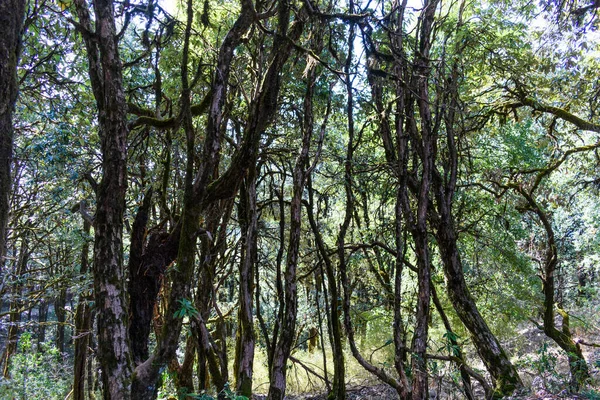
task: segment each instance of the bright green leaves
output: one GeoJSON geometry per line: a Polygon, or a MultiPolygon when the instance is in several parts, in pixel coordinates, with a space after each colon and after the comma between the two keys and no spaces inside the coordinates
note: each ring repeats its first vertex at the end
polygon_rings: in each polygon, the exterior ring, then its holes
{"type": "Polygon", "coordinates": [[[199,316],[199,312],[194,306],[192,302],[186,298],[177,300],[181,307],[174,314],[175,318],[185,318],[183,317],[194,318],[199,316]]]}
{"type": "Polygon", "coordinates": [[[445,348],[448,352],[450,354],[454,356],[455,357],[460,357],[461,355],[460,348],[458,344],[455,344],[460,337],[460,336],[455,333],[451,331],[446,331],[446,333],[442,335],[445,340],[445,348]]]}

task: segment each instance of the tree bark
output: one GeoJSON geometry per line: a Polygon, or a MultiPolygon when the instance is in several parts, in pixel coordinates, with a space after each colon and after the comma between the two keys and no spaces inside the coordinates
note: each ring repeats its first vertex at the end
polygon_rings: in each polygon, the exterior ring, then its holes
{"type": "Polygon", "coordinates": [[[148,358],[148,343],[155,306],[162,281],[162,276],[164,272],[165,260],[160,256],[169,254],[174,257],[173,251],[169,251],[162,246],[161,239],[165,239],[161,233],[151,234],[147,248],[149,252],[157,248],[161,248],[162,252],[151,259],[143,254],[146,234],[146,230],[150,209],[153,190],[149,190],[145,195],[136,215],[132,228],[128,269],[129,273],[129,284],[128,288],[130,309],[129,329],[128,333],[134,362],[139,364],[148,358]]]}
{"type": "MultiPolygon", "coordinates": [[[[308,160],[312,127],[304,126],[301,148],[294,167],[292,197],[290,207],[290,219],[289,238],[284,279],[284,303],[279,306],[284,308],[281,316],[279,337],[274,338],[272,363],[270,373],[270,383],[268,395],[268,400],[283,400],[285,396],[287,364],[295,337],[297,310],[297,292],[296,271],[298,263],[301,229],[302,199],[306,178],[306,167],[308,160]]],[[[286,0],[279,0],[278,5],[278,31],[279,35],[273,46],[273,62],[267,75],[277,74],[272,78],[278,79],[274,83],[277,92],[279,89],[279,73],[291,50],[290,43],[281,39],[288,35],[288,28],[290,13],[290,6],[286,0]]],[[[302,30],[303,24],[302,15],[290,30],[289,35],[292,40],[297,40],[302,30]]],[[[276,103],[276,98],[271,97],[270,103],[273,108],[276,103]]],[[[312,109],[305,109],[305,113],[312,113],[312,109]]]]}
{"type": "Polygon", "coordinates": [[[37,351],[43,354],[44,350],[42,344],[45,343],[46,337],[46,321],[47,323],[49,305],[46,300],[41,300],[38,307],[38,318],[37,339],[36,337],[37,345],[37,351]]]}
{"type": "Polygon", "coordinates": [[[239,295],[238,326],[234,367],[236,382],[236,393],[251,399],[252,393],[252,376],[254,356],[255,338],[253,315],[254,273],[257,248],[257,224],[258,220],[256,184],[256,168],[251,167],[240,194],[240,203],[239,212],[240,226],[243,231],[242,241],[243,251],[239,269],[239,295]]]}
{"type": "MultiPolygon", "coordinates": [[[[293,172],[293,191],[290,209],[290,223],[289,238],[286,262],[284,292],[284,303],[279,306],[284,308],[280,324],[281,331],[275,342],[271,373],[268,400],[283,400],[285,396],[287,363],[295,337],[297,310],[297,293],[296,270],[298,262],[301,231],[302,197],[306,180],[306,167],[312,130],[304,129],[302,144],[293,172]]],[[[304,110],[308,113],[312,111],[304,110]]]]}
{"type": "Polygon", "coordinates": [[[561,308],[557,307],[562,319],[562,326],[560,330],[555,327],[555,293],[556,289],[555,274],[559,261],[557,244],[551,221],[548,215],[537,202],[530,192],[526,191],[522,185],[511,185],[527,202],[532,212],[536,214],[544,228],[546,235],[544,262],[544,274],[542,278],[542,291],[544,295],[543,310],[543,327],[544,333],[563,349],[567,353],[570,371],[570,385],[572,390],[577,391],[590,377],[589,370],[580,345],[574,341],[569,325],[569,314],[561,308]]]}
{"type": "MultiPolygon", "coordinates": [[[[499,397],[510,395],[518,388],[523,386],[516,369],[512,364],[499,342],[488,327],[468,289],[465,279],[458,246],[458,240],[452,207],[457,183],[459,155],[456,140],[462,133],[455,130],[458,124],[457,115],[460,108],[458,83],[462,77],[458,64],[454,62],[446,79],[446,87],[438,92],[447,106],[439,112],[438,123],[444,122],[446,140],[444,144],[447,155],[443,169],[434,165],[433,174],[433,193],[437,209],[432,208],[431,218],[435,227],[435,235],[444,270],[448,294],[455,310],[470,334],[471,338],[495,385],[494,396],[499,397]]],[[[460,8],[458,25],[462,24],[463,7],[460,8]]],[[[458,54],[463,50],[458,46],[454,51],[458,54]]]]}
{"type": "MultiPolygon", "coordinates": [[[[474,300],[471,296],[465,280],[459,253],[457,247],[455,229],[451,221],[441,222],[437,230],[436,237],[441,258],[444,266],[448,295],[457,314],[469,332],[478,353],[495,383],[495,395],[500,397],[511,394],[515,389],[522,386],[518,373],[510,361],[496,337],[492,333],[479,311],[474,300]]],[[[443,221],[449,217],[444,215],[440,220],[443,221]]]]}
{"type": "Polygon", "coordinates": [[[474,300],[471,295],[466,283],[459,251],[457,234],[452,211],[452,207],[457,179],[458,155],[454,139],[456,135],[453,127],[455,122],[455,111],[458,107],[457,77],[455,73],[451,80],[453,86],[447,89],[447,93],[452,93],[451,105],[445,119],[448,153],[449,157],[448,166],[444,169],[450,173],[444,178],[437,168],[434,172],[434,194],[436,199],[437,211],[433,218],[437,223],[435,235],[444,270],[448,295],[457,314],[468,331],[480,357],[490,374],[495,385],[494,396],[500,397],[512,394],[515,390],[523,385],[516,369],[512,364],[498,341],[481,315],[474,300]]]}
{"type": "Polygon", "coordinates": [[[26,270],[29,258],[29,251],[27,237],[22,237],[21,241],[18,259],[16,263],[15,269],[13,286],[11,292],[11,299],[9,311],[9,321],[8,332],[6,340],[6,346],[0,360],[0,366],[2,369],[2,376],[6,379],[10,379],[10,371],[11,359],[17,349],[19,333],[19,325],[21,321],[21,309],[23,306],[22,295],[23,283],[21,282],[22,276],[26,270]]]}
{"type": "Polygon", "coordinates": [[[7,226],[9,215],[9,202],[11,187],[11,169],[14,137],[13,114],[18,92],[17,69],[20,54],[22,31],[26,0],[3,0],[0,4],[0,270],[4,268],[7,242],[7,226]]]}
{"type": "Polygon", "coordinates": [[[65,352],[65,338],[66,316],[66,312],[65,308],[66,304],[67,290],[64,286],[59,291],[58,296],[54,302],[54,309],[57,320],[56,344],[57,349],[61,355],[65,352]]]}
{"type": "MultiPolygon", "coordinates": [[[[74,400],[85,400],[85,384],[88,348],[90,342],[91,328],[91,309],[89,303],[91,299],[90,295],[86,293],[81,293],[75,314],[74,357],[73,399],[74,400]]],[[[82,247],[81,260],[80,275],[84,276],[88,273],[89,257],[89,243],[86,238],[90,235],[91,225],[88,221],[84,220],[84,243],[82,247]]]]}
{"type": "Polygon", "coordinates": [[[416,324],[413,336],[413,346],[412,369],[413,373],[412,392],[412,400],[424,400],[428,398],[428,380],[426,354],[428,335],[428,326],[430,310],[430,254],[427,224],[427,218],[429,210],[429,196],[436,152],[437,127],[434,123],[432,115],[429,91],[429,77],[431,67],[429,57],[432,35],[434,17],[439,1],[424,1],[424,8],[421,14],[421,23],[418,41],[419,50],[411,80],[415,96],[414,104],[417,106],[420,118],[420,135],[417,134],[416,123],[411,119],[411,137],[414,142],[421,164],[421,170],[420,181],[415,192],[417,199],[417,209],[415,214],[406,195],[402,201],[406,224],[413,237],[418,269],[418,296],[417,301],[416,324]]]}
{"type": "Polygon", "coordinates": [[[95,302],[98,321],[98,357],[102,371],[104,399],[130,399],[133,364],[128,339],[128,314],[123,263],[123,223],[127,185],[127,107],[123,85],[122,66],[119,54],[114,13],[114,3],[110,0],[98,0],[94,2],[95,26],[93,31],[88,6],[84,0],[74,0],[81,26],[87,30],[83,35],[88,57],[88,68],[93,91],[98,109],[99,134],[101,141],[102,165],[102,177],[96,193],[97,206],[94,223],[95,233],[93,270],[95,302]]]}

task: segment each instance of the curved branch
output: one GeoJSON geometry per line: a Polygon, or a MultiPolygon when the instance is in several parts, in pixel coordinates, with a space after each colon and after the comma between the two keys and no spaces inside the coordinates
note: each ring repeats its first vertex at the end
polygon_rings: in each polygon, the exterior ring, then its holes
{"type": "MultiPolygon", "coordinates": [[[[157,118],[156,119],[155,114],[152,110],[145,109],[129,101],[128,106],[128,113],[136,115],[139,117],[129,122],[129,129],[131,130],[136,127],[144,125],[163,129],[176,127],[180,116],[165,119],[157,118]]],[[[192,105],[190,108],[192,116],[198,116],[203,114],[207,111],[211,101],[212,91],[209,91],[204,98],[199,104],[192,105]]]]}
{"type": "Polygon", "coordinates": [[[523,97],[520,103],[514,104],[513,107],[528,106],[539,112],[552,114],[561,119],[571,123],[580,129],[600,133],[600,124],[596,124],[581,118],[561,108],[543,104],[530,97],[523,97]]]}

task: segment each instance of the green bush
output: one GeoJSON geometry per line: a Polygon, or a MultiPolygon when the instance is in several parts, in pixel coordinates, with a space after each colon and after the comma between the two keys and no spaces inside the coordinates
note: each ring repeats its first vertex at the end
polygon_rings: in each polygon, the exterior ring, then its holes
{"type": "Polygon", "coordinates": [[[18,351],[11,359],[10,379],[0,380],[0,398],[25,399],[29,400],[38,399],[64,399],[70,390],[72,381],[72,368],[70,361],[64,358],[54,346],[42,344],[41,351],[32,349],[31,338],[31,333],[26,332],[21,335],[19,342],[18,351]]]}

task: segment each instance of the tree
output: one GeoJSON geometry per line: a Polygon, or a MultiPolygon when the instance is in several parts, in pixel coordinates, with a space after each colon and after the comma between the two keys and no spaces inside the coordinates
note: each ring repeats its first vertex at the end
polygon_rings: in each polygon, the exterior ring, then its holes
{"type": "Polygon", "coordinates": [[[0,96],[2,100],[0,100],[0,267],[4,268],[7,240],[7,225],[9,217],[9,202],[12,178],[11,177],[11,169],[14,137],[13,114],[18,92],[17,67],[19,62],[23,24],[25,16],[25,0],[2,1],[0,8],[0,25],[0,85],[1,89],[0,96]]]}
{"type": "Polygon", "coordinates": [[[372,376],[391,387],[402,399],[425,399],[435,387],[452,388],[466,398],[474,399],[481,387],[488,398],[510,394],[522,385],[518,373],[530,370],[516,334],[532,319],[564,350],[559,359],[572,363],[572,390],[586,388],[583,346],[590,342],[575,339],[587,321],[596,322],[593,281],[597,279],[597,207],[586,196],[597,195],[597,45],[578,33],[583,27],[570,27],[564,40],[524,22],[539,11],[535,4],[426,1],[421,7],[407,1],[359,3],[271,0],[230,2],[188,0],[169,14],[161,2],[32,2],[18,75],[21,97],[17,101],[7,264],[1,275],[0,335],[7,334],[0,396],[26,396],[40,387],[40,392],[66,397],[72,384],[74,399],[101,390],[105,398],[248,397],[267,389],[272,400],[297,390],[326,390],[330,398],[345,399],[352,378],[372,376]],[[88,265],[88,236],[94,235],[93,265],[88,265]],[[103,377],[101,385],[94,387],[95,356],[103,377]],[[46,370],[59,351],[63,367],[46,370]],[[45,388],[48,376],[59,370],[51,390],[45,388]],[[470,366],[482,361],[488,373],[481,373],[470,366]]]}

